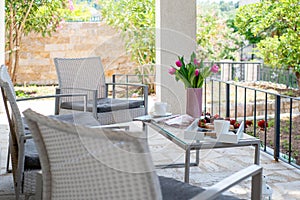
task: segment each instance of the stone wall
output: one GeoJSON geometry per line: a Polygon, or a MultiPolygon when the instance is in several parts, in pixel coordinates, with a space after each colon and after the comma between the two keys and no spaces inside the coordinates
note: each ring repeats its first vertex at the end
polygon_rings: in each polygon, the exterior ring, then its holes
{"type": "Polygon", "coordinates": [[[130,56],[126,53],[124,45],[119,33],[109,26],[102,22],[69,22],[63,24],[62,28],[61,28],[51,36],[43,37],[40,35],[32,33],[23,38],[22,47],[22,51],[20,55],[20,64],[17,70],[17,75],[16,79],[18,84],[57,84],[57,77],[53,60],[53,58],[58,57],[68,58],[71,57],[78,57],[101,56],[103,66],[105,69],[107,78],[110,77],[114,73],[118,73],[123,74],[128,73],[132,73],[137,66],[138,65],[130,60],[130,56]]]}

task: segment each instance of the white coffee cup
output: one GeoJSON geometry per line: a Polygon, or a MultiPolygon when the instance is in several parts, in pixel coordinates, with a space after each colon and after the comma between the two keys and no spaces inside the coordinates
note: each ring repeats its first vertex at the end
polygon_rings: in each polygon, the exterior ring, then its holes
{"type": "Polygon", "coordinates": [[[230,122],[225,120],[214,120],[214,129],[217,134],[218,137],[220,134],[224,134],[228,133],[230,126],[230,122]]]}
{"type": "Polygon", "coordinates": [[[154,107],[154,113],[157,115],[166,115],[167,111],[168,104],[164,102],[155,102],[154,107]]]}

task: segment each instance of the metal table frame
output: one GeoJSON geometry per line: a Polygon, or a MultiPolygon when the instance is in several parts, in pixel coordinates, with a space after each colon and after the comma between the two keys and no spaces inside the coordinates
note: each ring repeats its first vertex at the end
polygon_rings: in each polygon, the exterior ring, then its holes
{"type": "Polygon", "coordinates": [[[260,160],[260,140],[254,137],[249,136],[249,138],[240,140],[238,143],[227,143],[217,142],[197,141],[194,143],[187,143],[182,140],[167,130],[163,128],[160,124],[156,122],[149,117],[145,116],[145,118],[141,117],[136,118],[133,120],[143,122],[144,131],[147,133],[146,125],[150,127],[181,148],[185,151],[185,162],[178,164],[160,165],[155,167],[165,168],[169,168],[184,167],[185,171],[184,182],[189,182],[190,168],[192,166],[199,166],[199,150],[202,149],[226,148],[238,147],[251,146],[255,146],[254,164],[259,165],[260,160]],[[190,158],[192,149],[196,151],[196,159],[195,163],[191,163],[190,158]]]}

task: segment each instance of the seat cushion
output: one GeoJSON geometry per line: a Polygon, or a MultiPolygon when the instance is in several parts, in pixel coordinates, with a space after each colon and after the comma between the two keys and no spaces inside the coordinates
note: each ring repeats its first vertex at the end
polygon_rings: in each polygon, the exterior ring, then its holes
{"type": "MultiPolygon", "coordinates": [[[[136,100],[120,99],[102,98],[97,100],[97,112],[109,112],[113,111],[126,109],[139,108],[145,105],[143,100],[136,100]]],[[[61,108],[66,109],[70,109],[82,111],[84,110],[84,102],[82,101],[78,101],[74,102],[64,102],[61,104],[61,108]]],[[[90,100],[87,105],[87,111],[92,111],[92,103],[90,100]]]]}
{"type": "MultiPolygon", "coordinates": [[[[206,189],[200,188],[202,187],[193,186],[187,183],[182,182],[172,178],[168,178],[163,176],[159,176],[159,180],[161,188],[162,194],[164,200],[185,200],[190,199],[194,197],[198,194],[204,191],[206,189]]],[[[223,195],[222,195],[217,198],[219,200],[236,200],[239,199],[231,196],[223,195]]]]}
{"type": "Polygon", "coordinates": [[[24,170],[26,170],[41,169],[41,167],[38,153],[33,139],[27,139],[25,143],[25,153],[24,170]]]}

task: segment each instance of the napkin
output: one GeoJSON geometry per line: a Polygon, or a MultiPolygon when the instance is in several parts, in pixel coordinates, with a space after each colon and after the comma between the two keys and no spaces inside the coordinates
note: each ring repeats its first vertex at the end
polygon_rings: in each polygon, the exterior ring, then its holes
{"type": "Polygon", "coordinates": [[[173,125],[177,125],[181,126],[183,125],[187,125],[191,124],[194,120],[194,118],[186,114],[182,115],[181,115],[177,117],[170,119],[165,122],[166,124],[171,126],[173,125]]]}

